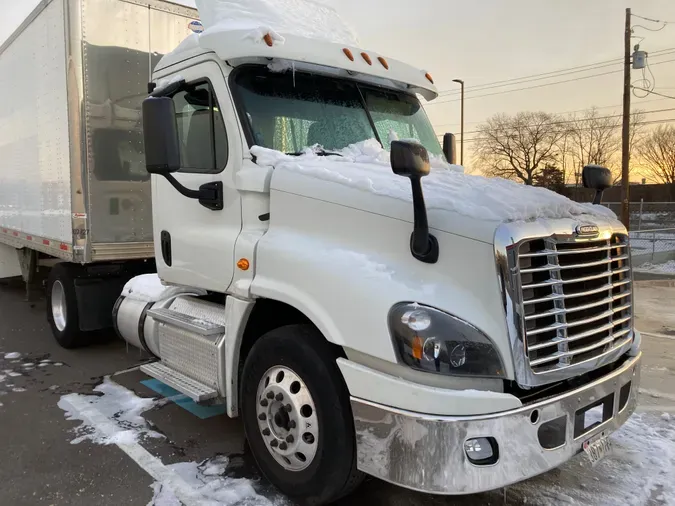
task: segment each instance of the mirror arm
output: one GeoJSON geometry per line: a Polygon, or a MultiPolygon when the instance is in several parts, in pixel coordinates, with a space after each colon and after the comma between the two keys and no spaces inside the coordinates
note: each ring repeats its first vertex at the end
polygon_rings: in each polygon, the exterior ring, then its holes
{"type": "Polygon", "coordinates": [[[184,186],[175,179],[172,174],[166,173],[167,174],[162,174],[175,189],[184,196],[191,199],[199,199],[201,196],[201,190],[192,190],[184,186]]]}
{"type": "Polygon", "coordinates": [[[414,217],[414,226],[411,238],[411,252],[415,258],[423,262],[432,264],[437,262],[439,257],[439,245],[437,240],[429,231],[427,212],[420,177],[410,177],[412,186],[414,217]]]}
{"type": "Polygon", "coordinates": [[[600,205],[602,202],[603,191],[597,189],[593,200],[593,204],[596,205],[600,205]]]}
{"type": "Polygon", "coordinates": [[[213,211],[218,211],[224,209],[223,183],[219,181],[204,184],[197,190],[190,189],[184,186],[174,178],[171,173],[162,174],[175,189],[182,195],[188,198],[198,200],[201,205],[213,211]]]}

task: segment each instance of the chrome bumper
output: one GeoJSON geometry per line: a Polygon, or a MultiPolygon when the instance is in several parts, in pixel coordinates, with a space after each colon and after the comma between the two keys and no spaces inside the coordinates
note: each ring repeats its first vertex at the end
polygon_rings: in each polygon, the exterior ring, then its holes
{"type": "Polygon", "coordinates": [[[471,494],[499,488],[541,474],[562,464],[581,451],[583,442],[602,434],[607,435],[618,429],[635,411],[639,386],[641,354],[626,360],[617,370],[576,390],[511,411],[471,417],[456,417],[438,416],[402,411],[355,398],[351,400],[357,439],[357,462],[360,470],[388,482],[422,492],[447,495],[471,494]],[[490,465],[475,465],[470,462],[464,451],[465,440],[480,437],[492,437],[498,443],[498,460],[490,465]],[[584,412],[601,403],[603,407],[602,424],[584,428],[584,412]]]}

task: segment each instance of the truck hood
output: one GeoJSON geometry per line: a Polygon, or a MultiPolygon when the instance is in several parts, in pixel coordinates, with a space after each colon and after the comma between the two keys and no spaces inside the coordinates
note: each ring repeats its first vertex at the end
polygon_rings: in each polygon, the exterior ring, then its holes
{"type": "MultiPolygon", "coordinates": [[[[439,158],[432,157],[432,172],[422,181],[430,228],[489,243],[493,242],[495,230],[501,223],[545,219],[571,218],[593,223],[604,223],[609,219],[615,219],[615,215],[605,207],[578,203],[546,189],[525,186],[511,181],[464,174],[461,167],[449,165],[439,158]]],[[[270,189],[329,202],[413,223],[412,195],[410,180],[392,173],[388,154],[375,139],[347,147],[334,156],[319,156],[313,149],[300,156],[292,156],[257,146],[250,149],[258,165],[275,167],[270,189]]]]}

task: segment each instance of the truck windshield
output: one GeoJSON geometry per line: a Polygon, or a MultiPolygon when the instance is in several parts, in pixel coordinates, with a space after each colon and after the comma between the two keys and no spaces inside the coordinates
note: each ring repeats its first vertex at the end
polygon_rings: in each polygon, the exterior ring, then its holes
{"type": "Polygon", "coordinates": [[[386,150],[390,149],[391,132],[396,133],[394,138],[417,139],[434,155],[442,155],[442,150],[435,133],[421,105],[415,96],[344,80],[302,72],[272,72],[261,66],[251,66],[240,69],[234,76],[233,85],[235,98],[252,143],[257,145],[287,153],[301,152],[305,148],[319,144],[327,150],[339,150],[352,144],[376,137],[386,150]]]}

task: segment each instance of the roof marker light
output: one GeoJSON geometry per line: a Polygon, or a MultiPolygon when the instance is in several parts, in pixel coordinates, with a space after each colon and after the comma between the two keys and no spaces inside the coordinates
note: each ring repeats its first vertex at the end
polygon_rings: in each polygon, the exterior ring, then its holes
{"type": "Polygon", "coordinates": [[[274,45],[273,39],[270,33],[267,33],[263,38],[263,39],[268,46],[271,47],[274,45]]]}
{"type": "Polygon", "coordinates": [[[425,75],[426,79],[432,83],[433,85],[434,83],[434,81],[430,73],[427,72],[425,75]]]}
{"type": "Polygon", "coordinates": [[[353,54],[351,50],[347,48],[344,48],[343,51],[346,56],[353,62],[355,59],[353,54]]]}
{"type": "Polygon", "coordinates": [[[362,52],[361,55],[366,62],[367,64],[372,66],[372,60],[369,55],[365,52],[362,52]]]}
{"type": "Polygon", "coordinates": [[[378,56],[378,60],[386,70],[389,70],[389,65],[386,59],[385,58],[380,56],[379,58],[378,56]]]}

